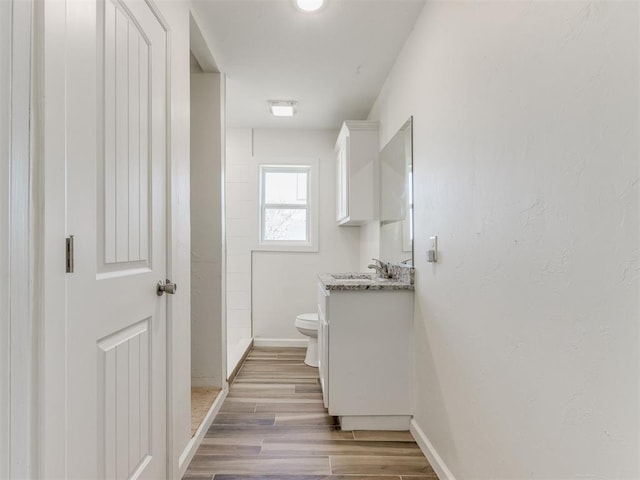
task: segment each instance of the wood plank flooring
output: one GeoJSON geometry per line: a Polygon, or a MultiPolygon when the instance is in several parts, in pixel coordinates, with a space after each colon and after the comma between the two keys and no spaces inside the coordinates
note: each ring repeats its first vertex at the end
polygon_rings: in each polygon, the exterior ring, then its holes
{"type": "Polygon", "coordinates": [[[304,365],[305,348],[270,348],[262,347],[253,349],[235,379],[220,411],[188,468],[183,480],[341,480],[438,480],[436,475],[409,432],[341,431],[334,417],[329,416],[323,405],[317,369],[304,365]]]}

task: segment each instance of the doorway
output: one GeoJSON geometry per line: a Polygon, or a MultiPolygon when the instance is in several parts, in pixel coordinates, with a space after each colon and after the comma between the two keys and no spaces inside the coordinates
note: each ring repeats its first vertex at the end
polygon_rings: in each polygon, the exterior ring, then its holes
{"type": "Polygon", "coordinates": [[[224,76],[219,72],[197,25],[192,17],[190,24],[191,50],[190,87],[191,103],[191,171],[190,175],[191,215],[191,436],[196,437],[199,430],[205,429],[213,416],[213,405],[226,385],[226,356],[224,286],[225,282],[224,241],[224,193],[223,182],[224,136],[224,76]]]}

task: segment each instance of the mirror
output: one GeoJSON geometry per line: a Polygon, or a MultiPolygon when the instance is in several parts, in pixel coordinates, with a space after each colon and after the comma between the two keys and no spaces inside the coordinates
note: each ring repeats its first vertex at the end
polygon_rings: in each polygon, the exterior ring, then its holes
{"type": "Polygon", "coordinates": [[[413,217],[412,152],[412,117],[407,121],[380,152],[380,258],[393,263],[413,263],[413,217]]]}

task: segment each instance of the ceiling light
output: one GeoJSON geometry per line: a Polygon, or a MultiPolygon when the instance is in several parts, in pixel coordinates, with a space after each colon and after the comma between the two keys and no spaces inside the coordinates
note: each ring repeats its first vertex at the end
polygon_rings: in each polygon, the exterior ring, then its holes
{"type": "Polygon", "coordinates": [[[313,12],[318,10],[322,8],[326,0],[295,0],[295,3],[298,9],[305,12],[313,12]]]}
{"type": "Polygon", "coordinates": [[[270,113],[276,117],[289,117],[293,116],[296,112],[295,106],[297,102],[293,101],[268,101],[270,113]]]}

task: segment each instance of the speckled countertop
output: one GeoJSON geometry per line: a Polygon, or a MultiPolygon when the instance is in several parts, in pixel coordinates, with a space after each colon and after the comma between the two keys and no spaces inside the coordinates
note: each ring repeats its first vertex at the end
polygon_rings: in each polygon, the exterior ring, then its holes
{"type": "Polygon", "coordinates": [[[318,278],[327,290],[350,291],[373,290],[414,290],[414,285],[408,282],[400,281],[396,279],[383,279],[377,278],[374,274],[364,273],[319,273],[318,278]]]}

